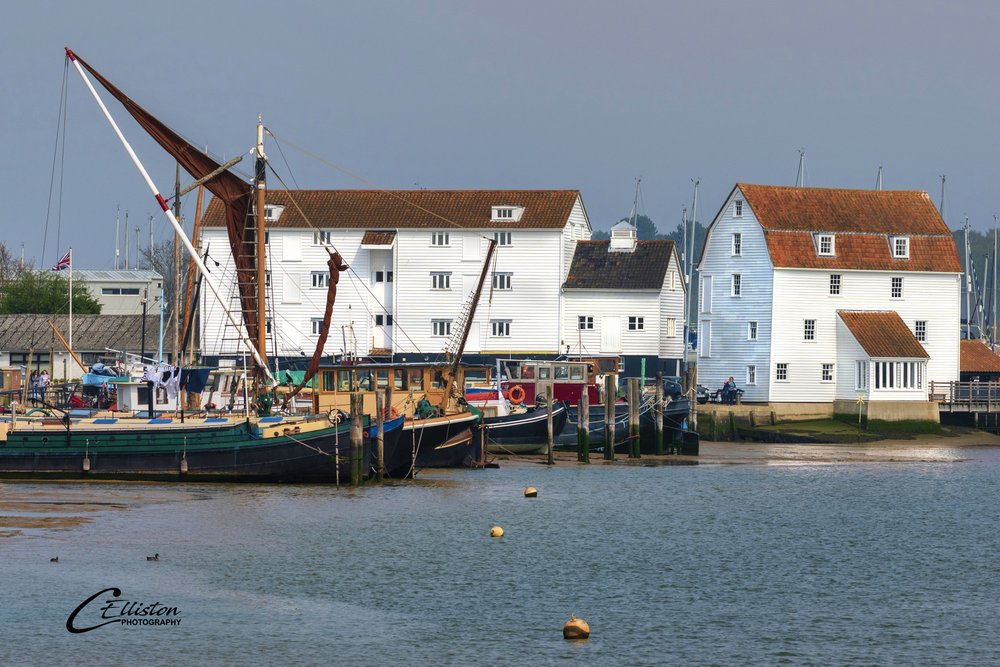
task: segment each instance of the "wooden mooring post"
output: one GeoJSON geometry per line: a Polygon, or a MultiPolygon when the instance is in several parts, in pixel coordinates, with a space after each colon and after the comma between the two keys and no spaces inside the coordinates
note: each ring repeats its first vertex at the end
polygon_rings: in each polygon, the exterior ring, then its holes
{"type": "Polygon", "coordinates": [[[605,410],[604,445],[604,460],[614,460],[615,430],[615,418],[616,388],[615,376],[609,374],[605,376],[604,406],[605,410]]]}
{"type": "Polygon", "coordinates": [[[578,461],[585,463],[590,463],[589,440],[589,394],[586,384],[582,389],[580,398],[578,404],[578,417],[577,421],[578,429],[578,461]]]}
{"type": "Polygon", "coordinates": [[[547,416],[547,463],[550,465],[554,465],[553,441],[554,437],[553,412],[553,400],[551,395],[546,396],[547,416]]]}
{"type": "Polygon", "coordinates": [[[363,395],[357,392],[353,392],[350,399],[351,415],[350,446],[351,454],[350,459],[351,485],[359,485],[362,480],[363,420],[363,395]]]}
{"type": "Polygon", "coordinates": [[[376,424],[377,428],[376,435],[376,454],[377,458],[376,473],[376,478],[378,482],[382,483],[384,475],[384,420],[385,416],[384,403],[384,396],[382,391],[377,391],[375,396],[376,406],[376,424]]]}
{"type": "Polygon", "coordinates": [[[628,438],[628,458],[640,458],[640,430],[639,419],[641,395],[640,378],[629,378],[627,386],[628,416],[629,423],[628,438]]]}
{"type": "Polygon", "coordinates": [[[655,434],[655,450],[657,455],[664,455],[664,441],[663,426],[664,406],[663,375],[662,371],[657,371],[656,376],[655,402],[653,408],[654,412],[655,434]]]}

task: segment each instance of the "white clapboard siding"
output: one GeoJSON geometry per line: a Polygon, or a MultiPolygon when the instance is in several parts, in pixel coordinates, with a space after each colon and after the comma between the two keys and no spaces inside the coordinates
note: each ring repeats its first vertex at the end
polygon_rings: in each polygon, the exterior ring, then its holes
{"type": "Polygon", "coordinates": [[[720,388],[729,376],[733,376],[739,387],[744,390],[744,401],[765,402],[769,400],[770,339],[772,316],[772,277],[774,273],[762,230],[753,213],[737,188],[708,230],[704,251],[698,267],[703,295],[699,309],[699,339],[708,332],[711,340],[699,341],[699,346],[708,345],[711,349],[711,356],[698,356],[698,383],[712,389],[720,388]],[[741,296],[732,296],[732,276],[735,272],[741,275],[741,296]],[[756,384],[746,385],[747,365],[756,366],[756,384]],[[732,239],[734,233],[741,234],[740,255],[734,257],[732,239]],[[756,341],[747,338],[750,321],[758,323],[756,341]],[[743,201],[741,217],[734,217],[734,203],[736,199],[743,201]],[[709,327],[703,326],[706,321],[712,322],[709,327]],[[709,313],[704,307],[711,304],[709,313]]]}
{"type": "Polygon", "coordinates": [[[659,294],[659,357],[666,359],[682,360],[684,353],[684,303],[685,293],[676,246],[670,260],[662,288],[659,294]],[[674,322],[673,336],[668,329],[668,322],[671,318],[674,322]]]}
{"type": "Polygon", "coordinates": [[[654,290],[618,290],[568,289],[564,292],[563,352],[567,349],[574,354],[618,353],[626,355],[657,355],[660,337],[659,300],[660,293],[654,290]],[[643,330],[629,330],[629,316],[643,318],[643,330]],[[592,318],[593,329],[579,329],[580,316],[592,318]]]}

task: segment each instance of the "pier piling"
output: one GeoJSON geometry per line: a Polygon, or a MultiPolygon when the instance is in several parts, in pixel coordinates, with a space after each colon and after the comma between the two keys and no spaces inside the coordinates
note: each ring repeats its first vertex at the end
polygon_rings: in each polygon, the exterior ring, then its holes
{"type": "Polygon", "coordinates": [[[664,441],[663,426],[664,406],[663,375],[662,371],[657,371],[656,376],[656,384],[654,409],[655,437],[655,450],[657,455],[664,455],[664,441]]]}
{"type": "Polygon", "coordinates": [[[605,378],[604,397],[605,416],[604,443],[604,460],[614,460],[615,430],[615,407],[617,395],[615,377],[609,373],[605,378]]]}
{"type": "Polygon", "coordinates": [[[590,463],[589,448],[589,396],[587,387],[583,386],[578,404],[577,434],[578,440],[578,460],[584,463],[590,463]]]}
{"type": "Polygon", "coordinates": [[[382,391],[377,391],[375,396],[376,406],[376,423],[377,427],[376,438],[376,452],[377,456],[376,477],[377,481],[382,483],[384,474],[384,421],[385,417],[384,402],[384,396],[382,391]]]}
{"type": "Polygon", "coordinates": [[[641,398],[640,378],[629,378],[627,386],[628,418],[629,423],[628,436],[628,458],[640,458],[640,450],[639,405],[641,398]]]}
{"type": "Polygon", "coordinates": [[[350,459],[351,485],[359,485],[362,480],[363,421],[363,394],[355,392],[350,395],[351,418],[350,445],[351,454],[350,459]]]}
{"type": "Polygon", "coordinates": [[[553,399],[550,391],[550,394],[546,396],[547,416],[547,463],[550,465],[554,465],[553,439],[554,437],[553,414],[553,399]]]}

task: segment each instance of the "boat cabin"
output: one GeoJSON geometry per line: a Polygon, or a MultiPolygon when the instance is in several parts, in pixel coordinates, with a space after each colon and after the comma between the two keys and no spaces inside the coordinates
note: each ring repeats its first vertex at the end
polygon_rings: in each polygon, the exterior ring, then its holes
{"type": "MultiPolygon", "coordinates": [[[[363,396],[365,414],[375,413],[375,391],[386,391],[391,410],[400,415],[413,416],[423,400],[432,406],[440,406],[444,400],[449,370],[449,366],[438,363],[391,363],[340,365],[333,367],[320,367],[318,374],[319,385],[314,394],[314,410],[319,413],[336,409],[346,412],[350,411],[350,396],[352,392],[360,392],[363,396]]],[[[461,364],[459,368],[453,393],[462,392],[468,383],[477,384],[488,384],[490,380],[490,368],[486,366],[477,366],[461,364]]]]}
{"type": "Polygon", "coordinates": [[[582,391],[586,388],[590,405],[596,405],[600,403],[602,381],[605,374],[618,374],[618,357],[604,357],[602,358],[580,358],[550,361],[542,360],[527,360],[516,362],[502,362],[506,369],[508,381],[502,384],[504,391],[512,403],[533,404],[538,398],[551,396],[555,401],[565,401],[573,405],[578,405],[582,391]]]}

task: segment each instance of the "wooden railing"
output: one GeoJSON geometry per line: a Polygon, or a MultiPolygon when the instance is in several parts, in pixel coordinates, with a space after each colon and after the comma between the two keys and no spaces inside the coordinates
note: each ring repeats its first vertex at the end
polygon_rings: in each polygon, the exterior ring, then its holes
{"type": "Polygon", "coordinates": [[[973,381],[959,382],[932,382],[930,384],[930,400],[938,401],[942,409],[965,411],[1000,411],[1000,383],[994,382],[973,381]]]}

